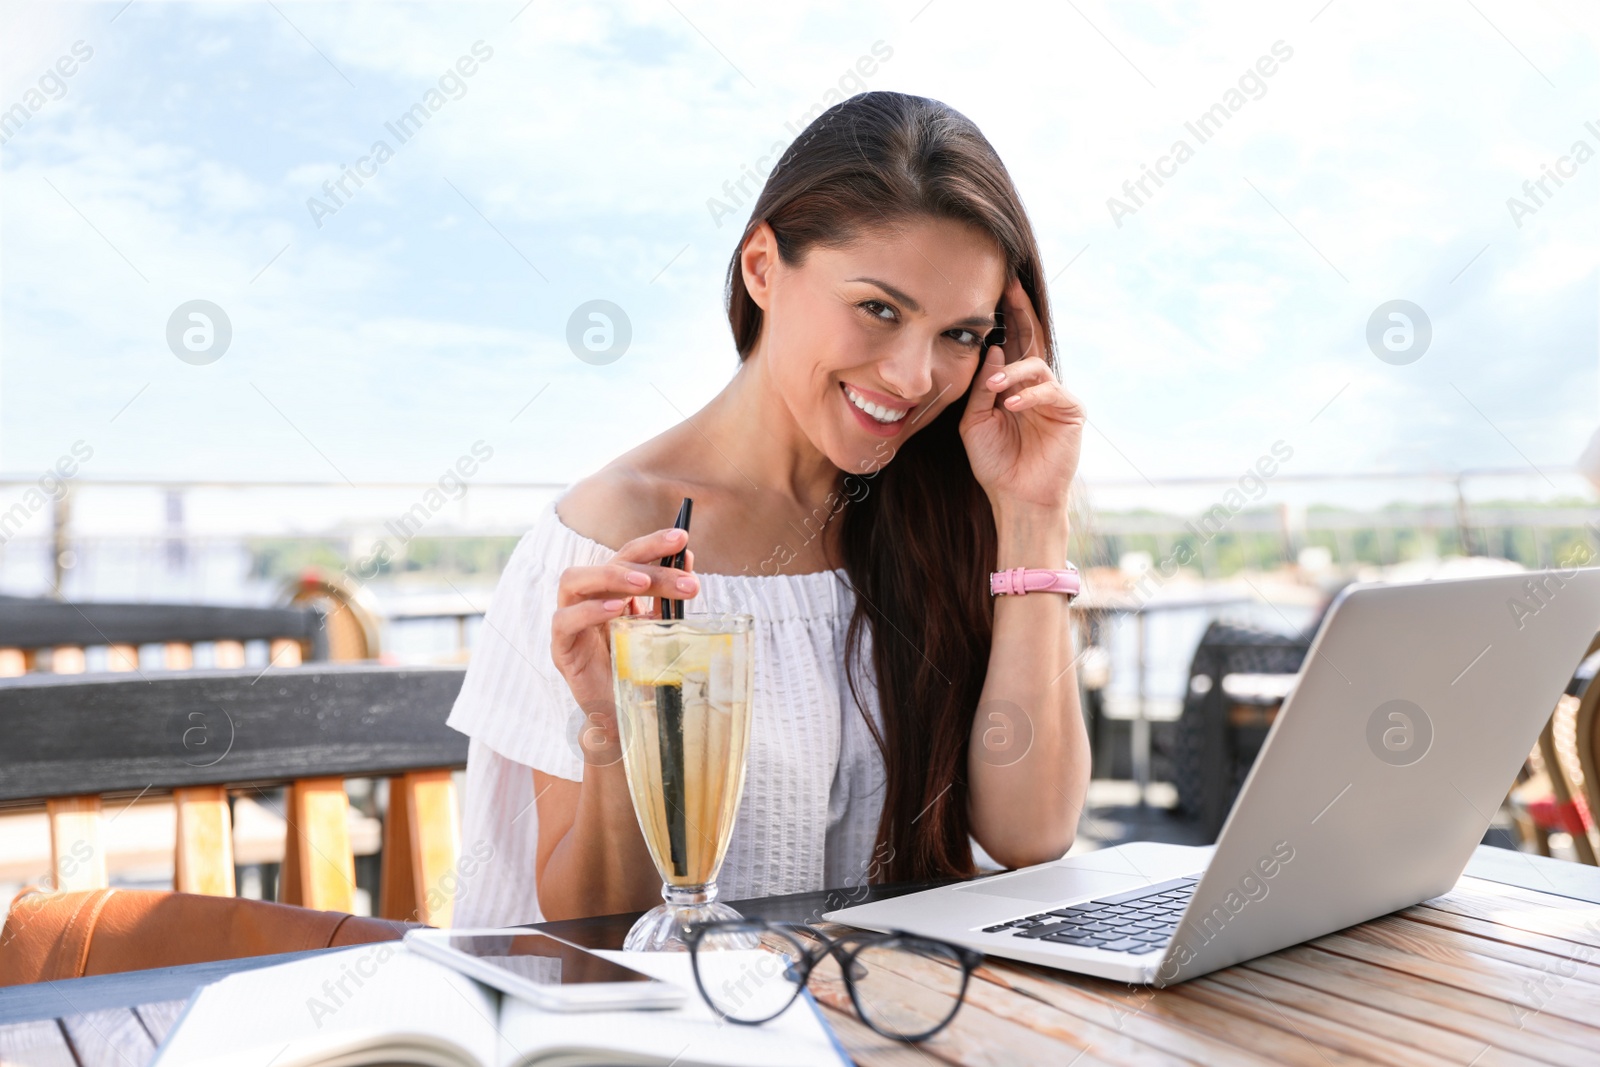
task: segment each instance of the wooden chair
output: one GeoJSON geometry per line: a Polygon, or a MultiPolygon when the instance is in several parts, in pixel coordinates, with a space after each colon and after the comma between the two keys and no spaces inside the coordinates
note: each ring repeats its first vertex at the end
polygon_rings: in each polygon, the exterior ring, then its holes
{"type": "Polygon", "coordinates": [[[1596,684],[1596,675],[1600,673],[1600,635],[1597,635],[1568,693],[1577,690],[1578,704],[1574,726],[1574,746],[1584,794],[1589,812],[1593,817],[1600,818],[1600,684],[1596,684]]]}
{"type": "Polygon", "coordinates": [[[69,676],[38,674],[0,680],[0,716],[6,742],[0,746],[0,805],[44,804],[48,812],[55,888],[94,889],[106,886],[104,801],[169,791],[176,806],[175,889],[188,892],[235,896],[229,793],[287,784],[285,858],[280,874],[278,900],[323,910],[353,911],[355,874],[347,823],[346,778],[388,776],[389,798],[384,833],[379,913],[384,917],[448,927],[460,848],[457,798],[450,771],[466,764],[467,738],[444,725],[465,673],[461,667],[415,668],[352,665],[249,670],[203,670],[69,676]]]}
{"type": "Polygon", "coordinates": [[[1598,865],[1595,818],[1600,814],[1600,709],[1600,684],[1594,683],[1600,660],[1600,634],[1596,635],[1541,735],[1520,782],[1508,797],[1523,844],[1543,855],[1550,855],[1549,835],[1557,830],[1570,835],[1578,862],[1598,865]]]}
{"type": "Polygon", "coordinates": [[[108,669],[113,672],[138,671],[140,645],[160,645],[165,669],[186,669],[193,666],[193,645],[205,642],[213,644],[217,668],[244,667],[246,641],[269,642],[269,664],[286,667],[330,658],[324,615],[315,607],[251,608],[149,603],[74,603],[43,599],[4,598],[0,600],[0,677],[11,677],[45,669],[54,674],[82,674],[87,668],[87,648],[106,647],[108,669]]]}
{"type": "Polygon", "coordinates": [[[346,576],[326,573],[317,569],[309,569],[289,588],[289,603],[292,607],[313,608],[322,614],[322,627],[328,658],[337,661],[355,661],[379,658],[380,627],[377,615],[363,589],[346,576]]]}

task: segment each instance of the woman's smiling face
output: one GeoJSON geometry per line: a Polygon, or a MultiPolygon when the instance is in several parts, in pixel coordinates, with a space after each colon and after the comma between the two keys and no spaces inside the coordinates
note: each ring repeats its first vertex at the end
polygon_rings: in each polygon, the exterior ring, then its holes
{"type": "Polygon", "coordinates": [[[740,258],[745,284],[764,315],[758,352],[802,432],[835,466],[849,473],[869,473],[888,461],[900,445],[965,393],[981,360],[982,340],[990,330],[1007,278],[1005,257],[994,239],[971,224],[943,218],[921,217],[863,233],[846,247],[812,247],[796,265],[782,263],[771,230],[764,222],[750,237],[740,258]]]}

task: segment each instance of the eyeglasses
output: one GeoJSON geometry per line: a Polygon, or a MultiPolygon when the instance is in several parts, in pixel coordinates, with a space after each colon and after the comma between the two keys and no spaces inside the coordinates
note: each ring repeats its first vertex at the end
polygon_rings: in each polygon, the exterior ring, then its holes
{"type": "Polygon", "coordinates": [[[897,1040],[922,1041],[949,1024],[962,1003],[970,976],[984,955],[961,946],[905,933],[855,932],[833,939],[804,924],[741,919],[693,924],[685,934],[697,986],[704,1000],[719,1017],[735,1023],[757,1025],[777,1017],[792,1005],[817,969],[831,958],[860,1019],[878,1034],[897,1040]]]}

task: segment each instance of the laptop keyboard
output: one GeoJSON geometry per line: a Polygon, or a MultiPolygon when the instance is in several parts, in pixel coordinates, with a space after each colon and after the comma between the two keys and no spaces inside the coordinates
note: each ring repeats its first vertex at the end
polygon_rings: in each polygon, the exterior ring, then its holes
{"type": "Polygon", "coordinates": [[[1145,954],[1163,948],[1172,936],[1198,882],[1198,878],[1180,878],[1062,908],[1036,914],[984,928],[987,933],[1009,932],[1014,936],[1070,945],[1136,954],[1145,954]]]}

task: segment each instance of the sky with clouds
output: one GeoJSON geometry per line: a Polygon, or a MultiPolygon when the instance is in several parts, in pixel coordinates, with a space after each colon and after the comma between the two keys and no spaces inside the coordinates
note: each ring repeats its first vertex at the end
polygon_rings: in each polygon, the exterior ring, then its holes
{"type": "Polygon", "coordinates": [[[726,381],[736,362],[721,303],[722,276],[747,213],[710,207],[832,92],[887,88],[941,98],[975,120],[998,149],[1028,205],[1044,250],[1065,378],[1090,409],[1083,475],[1104,482],[1241,472],[1278,439],[1292,444],[1296,471],[1341,472],[1537,466],[1558,483],[1600,421],[1596,206],[1600,146],[1595,12],[1573,0],[1045,3],[896,0],[757,5],[709,0],[347,4],[114,2],[0,5],[0,107],[13,117],[0,150],[0,470],[38,471],[84,439],[95,449],[86,476],[334,480],[434,479],[479,439],[494,447],[493,479],[568,482],[697,409],[726,381]],[[1400,365],[1377,359],[1366,338],[1374,309],[1395,299],[1421,307],[1433,336],[1422,357],[1400,365]],[[627,351],[605,365],[578,359],[568,342],[569,318],[591,299],[617,304],[632,327],[627,351]],[[194,299],[221,307],[233,334],[220,359],[195,366],[168,348],[168,319],[194,299]],[[1169,173],[1129,214],[1107,204],[1158,164],[1169,173]],[[1219,103],[1228,119],[1202,143],[1186,125],[1219,103]],[[1522,188],[1549,167],[1569,172],[1533,205],[1522,188]],[[403,142],[388,126],[430,101],[438,106],[403,142]],[[323,187],[359,164],[369,175],[334,202],[323,187]],[[1181,163],[1162,162],[1181,138],[1191,150],[1181,163]],[[1510,196],[1537,208],[1513,218],[1510,196]]]}

